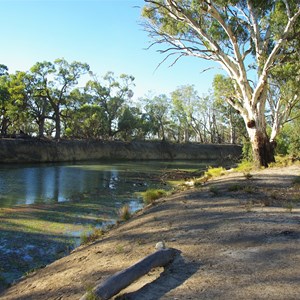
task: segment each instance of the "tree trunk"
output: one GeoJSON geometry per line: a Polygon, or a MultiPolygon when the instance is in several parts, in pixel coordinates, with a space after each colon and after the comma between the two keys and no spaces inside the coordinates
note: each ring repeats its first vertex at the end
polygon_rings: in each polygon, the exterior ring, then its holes
{"type": "Polygon", "coordinates": [[[39,138],[43,138],[44,136],[45,119],[44,117],[41,117],[38,122],[39,132],[39,138]]]}
{"type": "MultiPolygon", "coordinates": [[[[263,131],[256,129],[251,129],[251,134],[249,133],[251,144],[252,145],[253,157],[255,164],[259,167],[263,166],[264,167],[268,167],[269,163],[275,162],[275,144],[274,142],[270,142],[268,137],[266,133],[263,131]]],[[[250,131],[249,129],[248,132],[250,131]]]]}
{"type": "Polygon", "coordinates": [[[59,106],[56,110],[55,108],[55,139],[59,140],[61,135],[61,122],[60,115],[59,106]]]}

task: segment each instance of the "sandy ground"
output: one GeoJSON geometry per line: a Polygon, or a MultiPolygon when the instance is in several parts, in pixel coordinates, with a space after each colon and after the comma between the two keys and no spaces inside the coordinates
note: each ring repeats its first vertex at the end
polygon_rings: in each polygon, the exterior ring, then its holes
{"type": "Polygon", "coordinates": [[[79,247],[69,255],[26,277],[0,295],[0,299],[79,299],[88,290],[114,273],[126,268],[155,251],[155,244],[163,240],[167,246],[180,250],[181,254],[165,269],[157,268],[121,292],[117,299],[275,299],[300,299],[300,184],[292,184],[300,174],[300,166],[292,166],[284,168],[274,168],[252,173],[253,177],[247,180],[243,174],[229,174],[211,181],[199,188],[190,189],[160,200],[154,205],[146,208],[131,219],[106,233],[102,239],[92,244],[79,247]]]}

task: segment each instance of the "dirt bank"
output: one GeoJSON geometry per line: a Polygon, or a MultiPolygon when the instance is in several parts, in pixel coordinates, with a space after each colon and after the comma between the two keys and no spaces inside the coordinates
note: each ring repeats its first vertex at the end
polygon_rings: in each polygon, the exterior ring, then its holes
{"type": "Polygon", "coordinates": [[[30,138],[28,139],[0,139],[0,163],[29,163],[52,162],[81,161],[106,159],[143,160],[211,160],[223,162],[235,160],[239,158],[241,154],[241,147],[237,145],[225,145],[207,144],[191,143],[181,144],[162,142],[138,141],[131,142],[111,141],[91,141],[87,140],[65,141],[57,142],[30,138]]]}
{"type": "Polygon", "coordinates": [[[163,240],[167,246],[181,250],[181,255],[165,270],[155,270],[125,290],[129,299],[295,299],[299,299],[300,291],[300,187],[299,183],[300,169],[299,165],[283,168],[274,168],[252,173],[253,177],[247,180],[243,174],[230,174],[209,182],[200,188],[188,190],[158,201],[156,205],[146,208],[129,221],[110,231],[100,240],[90,245],[78,248],[74,252],[29,276],[7,290],[0,296],[2,300],[15,299],[78,299],[94,285],[116,272],[128,267],[153,251],[156,243],[163,240]]]}

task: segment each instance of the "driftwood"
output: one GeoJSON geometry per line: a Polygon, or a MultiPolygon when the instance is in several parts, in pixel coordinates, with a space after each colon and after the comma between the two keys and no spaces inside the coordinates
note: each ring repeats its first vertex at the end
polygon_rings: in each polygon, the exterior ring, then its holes
{"type": "MultiPolygon", "coordinates": [[[[113,275],[98,285],[92,290],[92,294],[97,297],[97,299],[105,300],[110,298],[115,295],[128,286],[136,280],[142,276],[146,274],[152,269],[156,267],[163,267],[169,264],[173,260],[175,256],[179,251],[175,249],[170,248],[158,250],[152,254],[149,255],[132,266],[113,275]]],[[[87,300],[89,296],[89,292],[88,292],[79,300],[87,300]]]]}

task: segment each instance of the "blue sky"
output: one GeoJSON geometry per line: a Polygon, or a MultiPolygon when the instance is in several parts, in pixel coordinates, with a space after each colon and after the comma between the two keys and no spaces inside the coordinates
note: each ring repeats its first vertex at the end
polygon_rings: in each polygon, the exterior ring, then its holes
{"type": "Polygon", "coordinates": [[[173,62],[168,61],[156,69],[165,56],[156,52],[157,48],[146,49],[152,42],[140,24],[142,20],[140,16],[144,0],[54,0],[50,1],[44,0],[0,0],[0,9],[1,13],[0,22],[1,34],[0,63],[7,65],[11,74],[17,70],[26,71],[38,61],[53,61],[57,58],[65,58],[68,62],[77,61],[88,63],[92,71],[102,76],[108,71],[113,71],[117,76],[123,73],[135,76],[135,97],[144,96],[150,90],[157,94],[164,93],[168,94],[179,86],[189,84],[194,84],[200,95],[207,93],[211,85],[214,74],[221,71],[217,69],[203,73],[202,70],[214,65],[196,58],[183,58],[172,67],[168,66],[173,62]]]}

